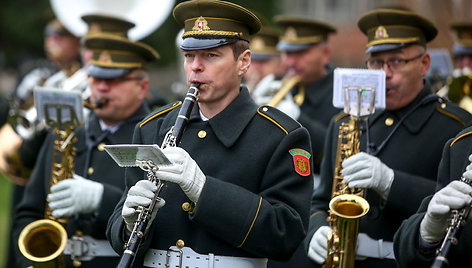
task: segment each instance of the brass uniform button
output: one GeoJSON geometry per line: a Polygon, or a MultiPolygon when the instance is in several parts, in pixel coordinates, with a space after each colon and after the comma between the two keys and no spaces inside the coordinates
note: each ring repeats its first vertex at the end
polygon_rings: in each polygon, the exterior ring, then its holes
{"type": "Polygon", "coordinates": [[[92,175],[94,172],[94,168],[93,167],[89,167],[87,173],[89,174],[87,175],[92,175]]]}
{"type": "Polygon", "coordinates": [[[104,151],[104,145],[106,145],[106,144],[102,142],[103,143],[100,143],[97,147],[99,151],[104,151]]]}
{"type": "Polygon", "coordinates": [[[446,104],[444,103],[442,103],[441,106],[442,109],[445,109],[446,108],[446,104]]]}
{"type": "Polygon", "coordinates": [[[203,130],[200,130],[198,133],[198,137],[201,139],[205,138],[207,134],[207,132],[203,130]]]}
{"type": "Polygon", "coordinates": [[[188,202],[186,202],[182,204],[182,210],[186,212],[189,212],[191,209],[191,204],[188,202]]]}
{"type": "Polygon", "coordinates": [[[178,241],[177,239],[176,245],[179,249],[183,248],[185,245],[184,241],[180,239],[178,241]]]}
{"type": "Polygon", "coordinates": [[[389,119],[388,117],[385,121],[385,125],[388,126],[389,126],[393,125],[394,121],[394,119],[389,117],[389,119]]]}

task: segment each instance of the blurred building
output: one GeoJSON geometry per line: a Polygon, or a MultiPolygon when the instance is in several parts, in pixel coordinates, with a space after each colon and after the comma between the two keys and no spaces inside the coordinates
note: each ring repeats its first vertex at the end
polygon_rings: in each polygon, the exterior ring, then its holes
{"type": "Polygon", "coordinates": [[[324,20],[338,28],[338,34],[332,37],[332,43],[334,51],[332,59],[336,66],[343,67],[364,67],[364,55],[366,38],[357,27],[357,20],[364,13],[372,9],[383,7],[395,7],[402,6],[420,14],[433,22],[439,31],[438,36],[429,44],[429,48],[445,48],[451,51],[453,43],[453,36],[449,28],[449,24],[452,20],[465,19],[472,20],[472,0],[440,0],[436,1],[426,0],[278,0],[279,14],[291,14],[307,16],[312,16],[317,19],[324,20]]]}

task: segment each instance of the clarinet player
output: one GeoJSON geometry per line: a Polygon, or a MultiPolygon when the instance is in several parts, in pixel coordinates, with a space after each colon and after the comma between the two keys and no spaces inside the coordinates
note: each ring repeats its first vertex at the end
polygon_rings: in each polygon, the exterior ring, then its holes
{"type": "MultiPolygon", "coordinates": [[[[451,221],[451,211],[460,210],[466,206],[470,206],[472,202],[472,186],[458,180],[462,177],[468,180],[472,180],[472,135],[472,127],[468,127],[459,133],[445,145],[438,173],[436,193],[424,199],[417,213],[405,220],[395,235],[394,240],[394,248],[397,261],[399,267],[431,267],[446,235],[447,229],[451,221]]],[[[471,261],[469,257],[472,247],[472,225],[469,218],[466,218],[460,237],[449,237],[458,240],[458,244],[451,247],[448,255],[443,259],[441,267],[470,267],[471,261]]]]}
{"type": "MultiPolygon", "coordinates": [[[[251,64],[251,52],[249,48],[249,36],[260,30],[260,21],[253,13],[238,5],[221,1],[185,1],[176,6],[173,12],[174,18],[185,27],[180,48],[184,56],[184,67],[188,84],[199,83],[199,98],[191,113],[180,143],[175,147],[167,147],[162,151],[173,164],[161,167],[155,174],[161,181],[167,182],[161,192],[134,262],[135,267],[266,267],[267,258],[288,259],[303,239],[308,225],[309,203],[313,185],[312,169],[313,165],[309,135],[306,129],[285,114],[274,108],[263,106],[258,108],[251,98],[246,87],[240,85],[241,79],[251,64]]],[[[126,174],[126,191],[108,222],[107,237],[116,251],[121,254],[138,215],[136,207],[149,205],[157,188],[139,168],[128,168],[126,174]]],[[[136,126],[133,139],[134,144],[162,144],[165,136],[173,125],[181,107],[177,104],[171,104],[154,112],[136,126]]]]}

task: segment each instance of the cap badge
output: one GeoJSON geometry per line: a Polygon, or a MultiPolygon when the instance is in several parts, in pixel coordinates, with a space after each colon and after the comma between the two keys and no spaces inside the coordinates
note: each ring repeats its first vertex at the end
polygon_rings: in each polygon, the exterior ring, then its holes
{"type": "Polygon", "coordinates": [[[111,63],[112,61],[110,55],[108,51],[104,51],[100,54],[99,59],[99,61],[103,63],[111,63]]]}
{"type": "Polygon", "coordinates": [[[386,27],[380,26],[376,29],[375,34],[375,39],[379,39],[388,38],[389,36],[386,29],[384,28],[386,27]]]}
{"type": "Polygon", "coordinates": [[[195,22],[194,27],[193,26],[192,30],[197,31],[206,31],[211,29],[208,27],[208,23],[205,18],[204,19],[201,15],[195,22]]]}
{"type": "Polygon", "coordinates": [[[285,37],[290,39],[297,38],[297,33],[295,29],[296,28],[290,27],[288,27],[285,32],[285,37]]]}
{"type": "Polygon", "coordinates": [[[89,28],[89,33],[97,33],[101,32],[100,25],[97,23],[92,23],[89,28]]]}
{"type": "Polygon", "coordinates": [[[251,49],[256,50],[263,50],[265,46],[264,41],[261,37],[254,37],[251,41],[251,49]]]}
{"type": "Polygon", "coordinates": [[[303,176],[309,176],[311,172],[310,171],[310,166],[309,159],[312,155],[306,151],[302,149],[292,149],[288,152],[292,155],[295,169],[295,171],[299,174],[303,176]]]}

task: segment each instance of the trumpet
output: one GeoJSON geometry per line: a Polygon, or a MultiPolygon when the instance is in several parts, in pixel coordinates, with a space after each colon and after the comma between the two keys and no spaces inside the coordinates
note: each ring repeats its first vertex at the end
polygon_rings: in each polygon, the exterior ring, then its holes
{"type": "Polygon", "coordinates": [[[274,107],[275,107],[284,99],[287,94],[290,94],[291,90],[297,85],[300,84],[300,78],[296,76],[293,76],[289,78],[284,78],[282,81],[282,86],[268,103],[267,105],[274,107]]]}

